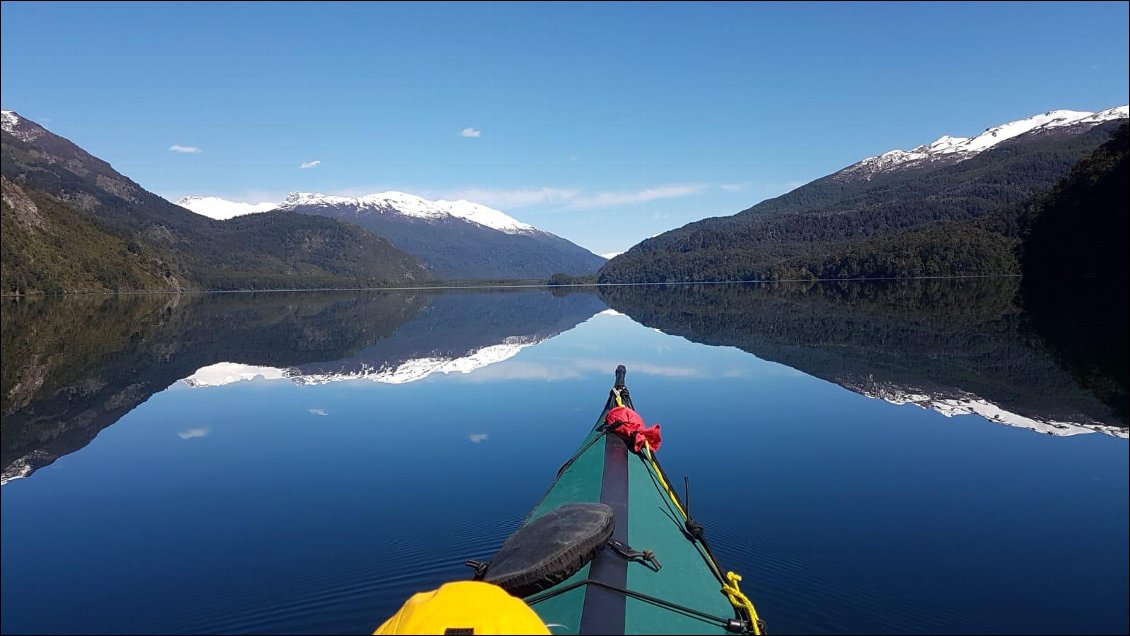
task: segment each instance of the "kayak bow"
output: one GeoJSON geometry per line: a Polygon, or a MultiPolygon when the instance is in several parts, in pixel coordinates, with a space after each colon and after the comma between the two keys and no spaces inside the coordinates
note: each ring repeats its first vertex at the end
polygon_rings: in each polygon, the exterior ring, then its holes
{"type": "Polygon", "coordinates": [[[625,383],[626,368],[621,364],[600,417],[575,454],[561,466],[553,483],[516,532],[508,538],[490,563],[468,562],[476,570],[475,581],[448,583],[434,591],[417,594],[375,633],[497,633],[614,634],[763,634],[763,626],[751,602],[739,588],[740,575],[722,570],[706,542],[702,526],[689,517],[689,507],[674,492],[653,451],[660,446],[659,427],[644,428],[625,383]]]}
{"type": "Polygon", "coordinates": [[[523,598],[557,634],[718,633],[762,633],[762,625],[752,604],[739,589],[740,577],[731,572],[724,573],[705,540],[701,526],[688,516],[687,507],[672,489],[647,440],[637,454],[606,420],[610,412],[620,406],[635,408],[625,383],[626,367],[620,365],[601,416],[579,450],[562,467],[553,484],[525,521],[523,528],[562,505],[579,502],[598,502],[611,507],[616,521],[608,548],[600,551],[593,560],[563,582],[523,598]]]}

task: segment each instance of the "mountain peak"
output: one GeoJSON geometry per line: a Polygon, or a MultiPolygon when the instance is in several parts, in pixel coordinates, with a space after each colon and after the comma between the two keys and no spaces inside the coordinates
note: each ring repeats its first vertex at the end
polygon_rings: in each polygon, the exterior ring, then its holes
{"type": "Polygon", "coordinates": [[[0,113],[0,127],[6,132],[12,133],[15,126],[19,123],[20,119],[18,115],[14,111],[2,110],[0,113]]]}
{"type": "Polygon", "coordinates": [[[1115,119],[1126,118],[1130,115],[1128,106],[1120,106],[1095,113],[1086,111],[1054,110],[988,128],[982,133],[972,138],[958,137],[946,135],[929,144],[918,146],[909,151],[895,149],[874,157],[869,157],[846,168],[835,175],[838,180],[870,180],[873,176],[899,169],[916,167],[937,162],[956,163],[966,160],[1002,142],[1027,133],[1042,131],[1071,126],[1092,126],[1115,119]]]}
{"type": "Polygon", "coordinates": [[[356,197],[347,197],[301,192],[290,193],[279,207],[285,209],[303,206],[349,206],[358,208],[360,213],[375,212],[381,213],[394,212],[405,216],[436,220],[453,217],[474,223],[509,234],[524,234],[541,232],[533,226],[519,221],[500,211],[484,205],[464,200],[453,201],[441,200],[432,201],[416,195],[397,191],[388,191],[356,197]]]}
{"type": "Polygon", "coordinates": [[[41,136],[43,129],[35,123],[23,118],[13,111],[3,110],[0,113],[0,129],[25,142],[31,142],[41,136]]]}

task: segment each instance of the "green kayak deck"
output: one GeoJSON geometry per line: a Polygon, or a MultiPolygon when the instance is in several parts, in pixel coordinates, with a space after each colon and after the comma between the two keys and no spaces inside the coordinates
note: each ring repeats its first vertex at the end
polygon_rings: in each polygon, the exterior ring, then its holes
{"type": "Polygon", "coordinates": [[[600,502],[612,507],[616,519],[612,538],[636,551],[651,551],[661,567],[657,570],[640,560],[628,560],[607,547],[571,578],[525,599],[555,634],[728,634],[724,621],[745,620],[722,591],[723,575],[704,544],[693,539],[685,528],[686,518],[662,483],[665,479],[645,454],[634,453],[622,438],[603,429],[604,416],[613,404],[611,396],[604,412],[578,452],[563,468],[552,486],[526,519],[526,525],[561,505],[569,503],[600,502]]]}

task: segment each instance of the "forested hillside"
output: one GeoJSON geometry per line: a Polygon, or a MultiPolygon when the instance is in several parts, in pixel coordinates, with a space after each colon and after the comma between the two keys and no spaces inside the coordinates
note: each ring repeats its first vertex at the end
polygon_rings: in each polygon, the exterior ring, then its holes
{"type": "Polygon", "coordinates": [[[371,286],[421,281],[430,276],[420,263],[371,232],[329,219],[286,212],[273,212],[223,221],[204,218],[154,195],[71,142],[18,115],[5,111],[2,139],[3,213],[2,253],[3,276],[3,294],[75,291],[142,291],[184,289],[231,289],[371,286]]]}
{"type": "Polygon", "coordinates": [[[767,280],[797,278],[851,278],[1018,274],[1016,218],[1025,202],[1049,190],[1079,161],[1107,139],[1118,122],[1108,122],[1080,131],[1071,127],[1019,136],[953,165],[914,167],[863,180],[842,178],[843,170],[732,216],[706,219],[644,241],[607,264],[601,271],[600,282],[656,282],[722,280],[767,280]]]}

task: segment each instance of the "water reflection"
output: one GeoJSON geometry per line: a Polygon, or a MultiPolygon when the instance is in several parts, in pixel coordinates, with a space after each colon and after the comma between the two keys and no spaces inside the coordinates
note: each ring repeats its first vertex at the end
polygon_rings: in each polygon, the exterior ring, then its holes
{"type": "Polygon", "coordinates": [[[1108,389],[1101,397],[1084,387],[1045,345],[1045,341],[1019,303],[1017,278],[765,285],[634,286],[603,288],[606,303],[644,325],[703,344],[730,346],[833,382],[856,392],[896,404],[913,403],[949,415],[976,414],[996,422],[1057,435],[1068,435],[1097,431],[1126,437],[1125,407],[1126,391],[1124,377],[1119,391],[1117,381],[1098,383],[1108,389]]]}
{"type": "MultiPolygon", "coordinates": [[[[211,386],[256,378],[289,378],[302,384],[361,378],[401,384],[439,372],[464,372],[510,357],[520,349],[569,329],[606,307],[593,293],[555,295],[542,291],[518,292],[376,292],[65,298],[9,302],[3,304],[2,421],[2,482],[29,475],[63,455],[83,448],[100,432],[153,395],[183,378],[191,386],[211,386]]],[[[188,431],[181,436],[187,439],[206,433],[188,431]]]]}
{"type": "MultiPolygon", "coordinates": [[[[209,387],[256,379],[288,380],[301,385],[359,379],[400,385],[439,373],[470,372],[503,361],[574,326],[610,306],[643,325],[699,343],[731,346],[892,404],[911,403],[949,415],[976,414],[996,422],[1058,435],[1097,431],[1126,437],[1126,357],[1113,366],[1091,363],[1098,348],[1068,347],[1063,337],[1044,337],[1048,320],[1028,315],[1020,305],[1016,278],[793,285],[725,285],[612,287],[569,293],[540,291],[484,292],[368,292],[68,298],[5,302],[0,313],[3,329],[1,482],[25,476],[88,444],[99,433],[154,394],[181,380],[190,387],[209,387]]],[[[572,360],[569,370],[502,364],[475,376],[482,380],[559,379],[585,371],[605,372],[621,361],[594,351],[592,358],[572,360]]],[[[675,376],[687,370],[655,360],[635,361],[636,371],[675,376]]],[[[186,440],[208,434],[196,429],[181,433],[186,440]]]]}

